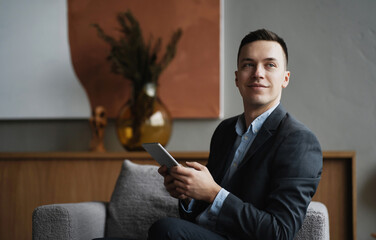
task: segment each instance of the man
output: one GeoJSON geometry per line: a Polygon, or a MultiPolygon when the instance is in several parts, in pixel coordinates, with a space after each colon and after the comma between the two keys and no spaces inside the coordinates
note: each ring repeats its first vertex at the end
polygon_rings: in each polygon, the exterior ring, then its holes
{"type": "Polygon", "coordinates": [[[207,167],[195,162],[186,162],[188,168],[181,166],[171,168],[169,173],[164,165],[158,171],[163,176],[165,186],[170,195],[179,199],[179,210],[182,219],[167,218],[158,221],[149,229],[149,239],[293,239],[303,222],[307,208],[316,190],[320,179],[322,167],[322,155],[320,145],[313,133],[302,124],[289,115],[280,104],[282,91],[289,83],[290,73],[287,69],[288,53],[284,40],[272,32],[262,29],[250,33],[244,37],[239,47],[235,83],[243,99],[244,113],[223,121],[217,128],[212,137],[207,167]]]}

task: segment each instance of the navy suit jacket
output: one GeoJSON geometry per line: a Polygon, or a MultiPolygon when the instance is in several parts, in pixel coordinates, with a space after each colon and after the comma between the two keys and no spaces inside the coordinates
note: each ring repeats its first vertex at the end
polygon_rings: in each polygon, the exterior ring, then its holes
{"type": "MultiPolygon", "coordinates": [[[[216,224],[216,231],[226,236],[230,239],[293,239],[303,222],[307,208],[318,186],[322,169],[322,154],[319,142],[313,133],[307,128],[288,114],[280,104],[266,120],[231,180],[226,184],[225,189],[230,192],[221,209],[216,224]]],[[[223,121],[217,128],[212,137],[207,167],[216,182],[220,183],[232,161],[229,157],[236,138],[235,126],[238,116],[223,121]]],[[[197,217],[209,204],[198,200],[191,213],[187,213],[180,209],[181,217],[194,222],[197,217]]]]}

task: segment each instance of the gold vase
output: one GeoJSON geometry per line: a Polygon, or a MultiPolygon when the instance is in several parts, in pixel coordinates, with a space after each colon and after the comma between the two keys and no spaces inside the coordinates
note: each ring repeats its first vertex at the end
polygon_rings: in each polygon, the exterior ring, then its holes
{"type": "Polygon", "coordinates": [[[171,116],[166,107],[157,96],[155,84],[149,83],[143,87],[141,91],[134,95],[121,109],[117,118],[116,127],[119,140],[125,149],[129,151],[136,151],[143,150],[142,143],[155,142],[160,142],[164,147],[168,143],[172,129],[172,123],[171,116]]]}

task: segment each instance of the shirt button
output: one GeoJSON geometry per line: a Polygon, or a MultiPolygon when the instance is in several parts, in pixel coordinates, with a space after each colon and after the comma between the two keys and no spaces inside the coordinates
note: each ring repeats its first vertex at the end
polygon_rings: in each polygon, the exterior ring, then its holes
{"type": "Polygon", "coordinates": [[[244,140],[248,140],[248,137],[246,136],[245,135],[244,140]]]}

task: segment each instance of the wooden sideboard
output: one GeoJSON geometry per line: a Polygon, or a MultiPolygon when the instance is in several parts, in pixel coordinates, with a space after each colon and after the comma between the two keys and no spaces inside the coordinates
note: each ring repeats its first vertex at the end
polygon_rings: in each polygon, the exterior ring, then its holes
{"type": "MultiPolygon", "coordinates": [[[[124,159],[129,159],[136,163],[145,164],[155,164],[148,154],[143,152],[103,153],[0,153],[0,239],[32,239],[32,212],[38,206],[47,204],[92,201],[109,201],[124,159]]],[[[331,239],[356,239],[356,201],[355,152],[324,152],[324,167],[321,181],[314,199],[323,203],[327,206],[329,213],[331,239]]],[[[176,152],[171,154],[180,162],[192,160],[205,163],[208,156],[208,152],[176,152]]]]}

